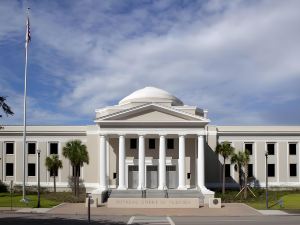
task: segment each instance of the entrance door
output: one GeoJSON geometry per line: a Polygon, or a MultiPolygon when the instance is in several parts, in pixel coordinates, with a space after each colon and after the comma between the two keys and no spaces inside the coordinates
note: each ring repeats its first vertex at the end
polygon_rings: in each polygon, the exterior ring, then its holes
{"type": "Polygon", "coordinates": [[[146,184],[147,188],[151,188],[154,189],[158,187],[158,166],[147,166],[147,174],[146,172],[147,178],[147,182],[146,184]]]}
{"type": "Polygon", "coordinates": [[[131,189],[136,189],[138,186],[138,166],[136,165],[129,165],[128,168],[128,188],[131,189]]]}
{"type": "Polygon", "coordinates": [[[174,189],[178,187],[178,182],[177,178],[176,165],[168,165],[170,166],[166,166],[166,182],[168,189],[174,189]]]}

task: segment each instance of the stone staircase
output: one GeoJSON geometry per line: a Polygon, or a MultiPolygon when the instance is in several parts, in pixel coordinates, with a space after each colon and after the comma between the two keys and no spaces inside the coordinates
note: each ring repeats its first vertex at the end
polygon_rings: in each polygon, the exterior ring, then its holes
{"type": "MultiPolygon", "coordinates": [[[[198,190],[182,190],[170,189],[165,191],[163,190],[152,189],[149,189],[145,190],[145,197],[148,198],[199,198],[202,203],[204,200],[204,195],[198,190]]],[[[112,189],[108,197],[111,198],[142,198],[143,196],[142,191],[140,190],[130,190],[132,189],[126,190],[120,190],[112,189]]]]}

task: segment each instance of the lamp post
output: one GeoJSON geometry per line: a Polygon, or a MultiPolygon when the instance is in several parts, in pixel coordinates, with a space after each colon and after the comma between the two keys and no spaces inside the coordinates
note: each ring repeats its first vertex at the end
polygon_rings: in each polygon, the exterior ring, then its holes
{"type": "Polygon", "coordinates": [[[37,204],[37,208],[40,208],[40,152],[41,152],[38,148],[37,152],[38,156],[38,195],[37,204]]]}
{"type": "Polygon", "coordinates": [[[266,209],[268,209],[268,151],[265,152],[266,164],[266,209]]]}

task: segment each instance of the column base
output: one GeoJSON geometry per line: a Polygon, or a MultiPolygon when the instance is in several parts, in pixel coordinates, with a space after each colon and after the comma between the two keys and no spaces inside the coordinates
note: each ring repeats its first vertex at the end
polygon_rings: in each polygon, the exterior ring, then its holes
{"type": "Polygon", "coordinates": [[[138,185],[137,190],[145,190],[147,189],[143,186],[139,186],[138,185]]]}
{"type": "Polygon", "coordinates": [[[208,189],[204,186],[198,186],[198,190],[200,190],[202,194],[210,195],[214,195],[216,193],[208,189]]]}
{"type": "Polygon", "coordinates": [[[127,190],[127,187],[125,186],[118,186],[117,190],[127,190]]]}
{"type": "Polygon", "coordinates": [[[163,186],[159,186],[158,189],[159,190],[168,190],[168,187],[165,185],[161,185],[163,186]]]}
{"type": "Polygon", "coordinates": [[[187,187],[185,186],[180,186],[176,189],[181,190],[187,190],[187,187]]]}

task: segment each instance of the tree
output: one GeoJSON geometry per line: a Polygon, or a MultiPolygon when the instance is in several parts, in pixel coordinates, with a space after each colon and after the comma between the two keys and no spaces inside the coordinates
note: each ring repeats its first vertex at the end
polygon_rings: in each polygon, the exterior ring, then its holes
{"type": "Polygon", "coordinates": [[[74,186],[74,192],[75,196],[79,197],[79,173],[80,169],[84,164],[84,163],[88,164],[89,162],[89,158],[87,150],[85,145],[79,140],[74,140],[67,142],[65,147],[63,149],[63,156],[69,159],[74,172],[73,174],[74,186]]]}
{"type": "Polygon", "coordinates": [[[48,171],[50,172],[50,177],[51,175],[53,176],[54,186],[54,193],[56,193],[56,177],[59,169],[63,167],[62,162],[59,158],[58,155],[51,155],[46,158],[45,163],[46,166],[48,171]]]}
{"type": "MultiPolygon", "coordinates": [[[[246,149],[244,152],[240,151],[237,154],[235,153],[232,155],[231,160],[232,163],[236,163],[238,166],[240,172],[241,168],[244,168],[244,174],[243,172],[244,178],[244,189],[243,194],[244,192],[244,197],[246,200],[247,196],[247,189],[248,168],[248,164],[250,159],[249,155],[249,151],[246,149]]],[[[240,173],[239,176],[240,178],[240,173]]]]}
{"type": "Polygon", "coordinates": [[[217,145],[216,149],[216,153],[219,154],[223,157],[223,169],[222,167],[223,175],[222,190],[222,194],[225,194],[225,167],[226,159],[232,155],[234,151],[234,149],[229,142],[226,141],[222,143],[217,145]]]}
{"type": "MultiPolygon", "coordinates": [[[[10,107],[6,102],[6,97],[2,96],[0,96],[0,109],[2,109],[7,116],[12,115],[14,114],[10,107]]],[[[2,114],[0,114],[0,119],[2,116],[2,114]]],[[[0,125],[0,129],[2,128],[0,125]]]]}
{"type": "Polygon", "coordinates": [[[239,151],[238,153],[233,153],[231,157],[231,162],[232,164],[236,164],[237,166],[237,168],[239,180],[240,191],[242,187],[241,180],[241,173],[243,157],[243,153],[239,151]]]}

